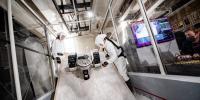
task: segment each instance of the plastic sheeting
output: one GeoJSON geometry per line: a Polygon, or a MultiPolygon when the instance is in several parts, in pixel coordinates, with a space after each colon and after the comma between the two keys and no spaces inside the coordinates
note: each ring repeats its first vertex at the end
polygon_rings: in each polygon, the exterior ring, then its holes
{"type": "Polygon", "coordinates": [[[139,100],[152,100],[147,97],[139,94],[135,94],[136,99],[139,100]]]}
{"type": "Polygon", "coordinates": [[[117,71],[112,65],[103,68],[91,69],[90,72],[90,79],[88,80],[84,80],[79,76],[78,76],[76,72],[69,72],[65,71],[65,67],[63,66],[62,65],[61,71],[57,85],[55,96],[54,100],[136,100],[134,96],[128,88],[122,78],[123,77],[120,77],[117,71]]]}
{"type": "MultiPolygon", "coordinates": [[[[48,58],[47,56],[40,54],[27,50],[25,50],[25,55],[28,67],[29,72],[33,86],[35,94],[37,98],[43,95],[51,90],[52,90],[52,83],[51,79],[50,68],[48,58]]],[[[44,52],[44,49],[40,43],[33,38],[28,38],[25,42],[25,46],[31,48],[32,48],[41,52],[44,52]]]]}

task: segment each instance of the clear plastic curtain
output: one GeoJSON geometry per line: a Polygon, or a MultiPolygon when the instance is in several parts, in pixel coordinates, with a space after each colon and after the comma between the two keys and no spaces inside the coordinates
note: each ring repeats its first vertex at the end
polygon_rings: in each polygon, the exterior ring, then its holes
{"type": "MultiPolygon", "coordinates": [[[[25,50],[25,55],[29,72],[33,86],[36,97],[39,97],[48,92],[52,89],[50,69],[48,58],[47,56],[37,53],[27,50],[25,50]]],[[[36,40],[32,38],[29,38],[25,41],[25,45],[31,48],[33,48],[39,51],[43,52],[44,50],[44,49],[41,44],[36,41],[36,40]]]]}

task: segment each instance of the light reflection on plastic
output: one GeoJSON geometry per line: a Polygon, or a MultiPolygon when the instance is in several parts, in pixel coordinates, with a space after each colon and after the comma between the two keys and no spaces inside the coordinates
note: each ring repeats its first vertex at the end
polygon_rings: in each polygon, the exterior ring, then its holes
{"type": "Polygon", "coordinates": [[[75,42],[73,38],[68,38],[65,40],[65,44],[67,48],[66,48],[68,53],[72,53],[76,52],[75,42]]]}
{"type": "Polygon", "coordinates": [[[122,43],[123,45],[126,41],[127,37],[126,31],[127,23],[128,22],[124,21],[120,23],[120,26],[122,30],[122,43]]]}

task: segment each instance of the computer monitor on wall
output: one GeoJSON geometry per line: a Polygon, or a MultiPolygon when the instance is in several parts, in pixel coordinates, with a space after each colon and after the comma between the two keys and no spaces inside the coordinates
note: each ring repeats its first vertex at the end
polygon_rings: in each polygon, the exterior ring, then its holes
{"type": "MultiPolygon", "coordinates": [[[[159,19],[151,20],[151,24],[150,22],[154,35],[155,35],[155,39],[156,39],[158,43],[161,43],[169,41],[174,39],[174,37],[172,33],[172,29],[167,19],[168,18],[161,18],[159,19]]],[[[143,21],[140,21],[132,23],[131,28],[132,26],[133,37],[134,35],[135,42],[138,48],[147,46],[151,45],[151,42],[148,31],[147,30],[143,21]]]]}

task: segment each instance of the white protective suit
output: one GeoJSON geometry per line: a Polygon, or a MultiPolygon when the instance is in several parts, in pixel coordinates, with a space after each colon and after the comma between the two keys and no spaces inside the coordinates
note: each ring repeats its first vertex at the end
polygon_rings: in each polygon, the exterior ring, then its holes
{"type": "Polygon", "coordinates": [[[61,40],[58,39],[54,40],[54,41],[52,45],[52,50],[53,56],[57,57],[57,53],[66,53],[67,48],[65,42],[65,40],[61,40]]]}
{"type": "MultiPolygon", "coordinates": [[[[101,34],[97,36],[95,40],[95,44],[100,47],[102,47],[102,46],[99,45],[102,44],[104,49],[105,49],[105,50],[109,56],[109,60],[108,58],[107,61],[109,64],[115,63],[114,64],[117,68],[119,73],[123,78],[126,82],[127,80],[128,82],[129,78],[127,74],[126,61],[126,60],[123,56],[119,57],[117,56],[123,51],[120,49],[116,49],[118,48],[114,46],[110,41],[106,40],[104,42],[104,40],[106,36],[105,34],[101,34]]],[[[119,44],[114,41],[113,41],[115,44],[119,46],[119,44]]]]}
{"type": "Polygon", "coordinates": [[[64,57],[65,52],[66,54],[67,48],[65,43],[65,39],[62,40],[58,39],[57,39],[53,41],[52,48],[52,54],[55,59],[54,60],[55,67],[54,68],[54,73],[55,77],[58,77],[58,75],[60,68],[59,69],[60,65],[60,64],[57,63],[56,57],[59,57],[61,60],[61,64],[64,57]],[[58,53],[62,53],[64,55],[60,56],[62,55],[58,55],[58,53]]]}

